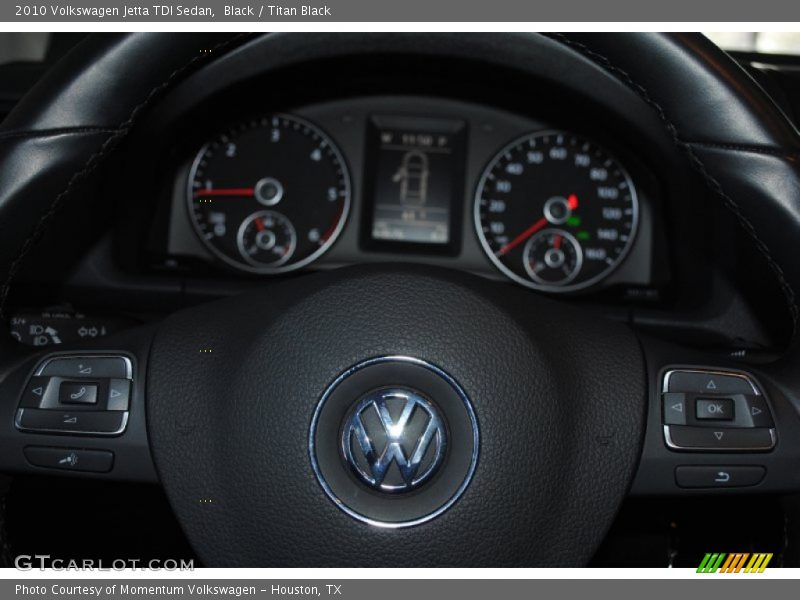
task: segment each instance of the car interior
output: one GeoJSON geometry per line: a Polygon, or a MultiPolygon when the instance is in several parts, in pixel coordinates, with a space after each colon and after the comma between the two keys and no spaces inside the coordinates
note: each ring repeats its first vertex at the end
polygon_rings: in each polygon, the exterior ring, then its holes
{"type": "Polygon", "coordinates": [[[271,34],[55,33],[43,38],[40,57],[0,64],[0,494],[0,566],[11,566],[16,555],[195,560],[199,566],[695,567],[708,551],[773,553],[772,566],[800,566],[800,350],[797,333],[800,280],[800,56],[722,50],[701,34],[611,33],[277,33],[271,34]]]}

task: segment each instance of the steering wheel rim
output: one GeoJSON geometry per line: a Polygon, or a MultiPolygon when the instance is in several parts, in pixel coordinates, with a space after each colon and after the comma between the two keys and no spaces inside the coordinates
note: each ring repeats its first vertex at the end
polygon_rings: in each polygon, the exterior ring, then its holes
{"type": "MultiPolygon", "coordinates": [[[[198,485],[185,438],[177,446],[173,434],[210,436],[214,427],[201,419],[188,427],[181,420],[192,408],[186,401],[215,389],[211,367],[205,375],[195,360],[188,370],[206,386],[187,397],[188,379],[176,387],[169,358],[192,353],[190,348],[209,339],[226,348],[229,361],[237,351],[224,339],[223,324],[245,336],[240,321],[229,322],[226,315],[258,315],[257,305],[266,303],[299,329],[324,315],[309,304],[319,288],[346,298],[374,296],[398,279],[430,291],[428,297],[409,311],[435,306],[434,297],[450,294],[475,307],[478,297],[490,304],[483,327],[519,337],[520,354],[539,367],[543,391],[557,397],[568,379],[543,357],[534,337],[547,323],[521,317],[522,296],[514,290],[507,298],[483,282],[479,291],[470,276],[393,266],[381,270],[356,268],[309,279],[311,283],[282,283],[279,302],[258,294],[180,313],[158,329],[147,369],[148,428],[159,474],[191,539],[209,564],[280,563],[284,560],[320,564],[351,564],[366,543],[375,556],[388,556],[395,547],[399,553],[381,564],[583,564],[598,544],[633,477],[644,433],[644,371],[637,343],[622,326],[598,326],[593,338],[604,356],[625,365],[626,378],[612,376],[610,388],[597,394],[618,395],[613,421],[619,452],[613,459],[624,466],[611,476],[606,498],[591,515],[578,506],[569,514],[575,529],[551,528],[505,494],[504,499],[548,548],[547,554],[531,547],[528,539],[517,539],[507,552],[496,553],[501,541],[495,534],[494,556],[478,557],[471,546],[496,531],[513,536],[511,522],[493,520],[467,497],[430,526],[440,543],[412,530],[400,537],[357,529],[364,525],[343,521],[323,494],[306,502],[312,491],[295,480],[287,480],[304,492],[289,502],[270,492],[268,507],[282,507],[278,517],[315,507],[336,524],[327,531],[332,544],[314,554],[306,539],[291,538],[292,529],[266,527],[272,516],[246,514],[249,497],[234,491],[257,470],[229,470],[210,453],[202,456],[217,479],[198,485]],[[249,542],[241,553],[229,542],[218,557],[211,552],[216,540],[233,528],[249,542]],[[195,328],[204,335],[186,341],[179,333],[205,317],[212,326],[195,328]],[[481,522],[470,535],[455,534],[470,517],[481,522]],[[210,516],[200,500],[216,498],[221,510],[210,516]],[[284,543],[270,543],[259,553],[258,545],[278,531],[284,543]],[[307,556],[286,553],[288,539],[307,556]],[[598,525],[590,532],[584,525],[593,519],[598,525]],[[510,316],[513,326],[498,325],[510,316]],[[568,530],[569,543],[558,540],[568,530]],[[616,343],[602,345],[601,337],[616,343]],[[248,529],[260,535],[248,538],[248,529]]],[[[752,80],[723,53],[699,36],[649,34],[552,36],[555,41],[609,71],[657,112],[673,139],[716,196],[731,209],[769,265],[784,294],[795,330],[797,318],[794,290],[800,288],[800,265],[791,259],[800,229],[800,200],[785,189],[800,189],[800,171],[793,160],[800,147],[797,132],[752,80]],[[688,110],[674,92],[678,81],[703,102],[688,110]],[[767,244],[760,232],[777,218],[787,226],[767,244]],[[744,184],[744,179],[758,181],[735,199],[726,190],[744,184]]],[[[198,66],[245,40],[231,36],[133,34],[90,39],[53,70],[3,123],[0,134],[8,143],[0,153],[0,173],[9,184],[0,193],[0,221],[14,219],[19,252],[0,256],[8,271],[2,301],[19,266],[62,200],[82,181],[90,178],[158,95],[198,66]],[[58,163],[38,174],[34,167],[45,160],[31,142],[45,140],[58,151],[58,163]],[[33,194],[44,199],[41,218],[20,209],[33,194]],[[198,59],[197,48],[213,46],[212,58],[198,59]]],[[[792,329],[793,344],[771,372],[783,383],[787,397],[793,400],[798,347],[792,329]]],[[[462,361],[442,347],[428,358],[460,381],[478,364],[473,359],[462,361]]],[[[314,384],[317,398],[333,378],[358,362],[355,352],[328,364],[314,384]]],[[[402,344],[386,345],[358,335],[352,322],[337,335],[351,335],[373,350],[359,360],[395,353],[402,344]]],[[[560,305],[536,298],[543,313],[581,322],[585,333],[594,326],[560,305]]],[[[500,468],[500,455],[486,451],[480,467],[505,473],[498,481],[534,492],[500,468]]],[[[263,334],[247,341],[252,354],[239,357],[252,373],[254,356],[270,356],[263,334]]],[[[535,474],[561,493],[541,499],[537,507],[553,505],[554,498],[565,498],[550,469],[535,474]]],[[[317,404],[308,400],[285,431],[297,430],[317,404]]],[[[563,434],[565,416],[540,405],[548,423],[563,434]]],[[[217,414],[212,398],[197,413],[224,423],[229,415],[217,414]]],[[[264,413],[228,424],[237,427],[266,426],[264,413]]],[[[214,449],[245,451],[226,435],[211,442],[214,449]]],[[[281,340],[282,327],[269,318],[258,327],[281,340]]],[[[474,323],[456,338],[462,345],[482,330],[474,323]]],[[[486,422],[489,407],[484,400],[475,400],[479,422],[486,422]]],[[[601,364],[570,347],[582,367],[601,364]]],[[[382,313],[373,311],[367,326],[380,329],[382,313]]],[[[602,414],[586,415],[585,426],[603,424],[602,414]]],[[[483,341],[499,350],[503,336],[488,336],[483,341]]],[[[527,419],[531,432],[548,437],[535,421],[527,419]]],[[[319,340],[330,340],[323,328],[310,328],[319,340]]],[[[426,321],[425,326],[445,337],[448,331],[426,321]]],[[[405,347],[410,354],[426,353],[420,344],[405,347]]],[[[395,323],[384,335],[409,332],[395,323]]],[[[511,445],[518,452],[524,452],[522,434],[511,445]]],[[[500,434],[491,429],[480,437],[490,440],[500,434]]],[[[320,526],[324,521],[305,515],[306,522],[320,526]]],[[[285,365],[272,372],[289,376],[285,365]]],[[[454,325],[443,313],[441,323],[454,325]]],[[[532,384],[521,376],[516,384],[532,384]]],[[[237,378],[231,385],[244,390],[237,378]]],[[[303,398],[315,396],[309,387],[303,398]]],[[[596,467],[609,464],[606,456],[596,467]]],[[[511,421],[497,419],[511,429],[511,421]]]]}

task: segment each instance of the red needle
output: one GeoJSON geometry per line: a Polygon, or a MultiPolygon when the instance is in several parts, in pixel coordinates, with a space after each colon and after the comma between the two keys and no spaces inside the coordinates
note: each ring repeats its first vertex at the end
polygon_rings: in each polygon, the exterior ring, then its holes
{"type": "MultiPolygon", "coordinates": [[[[503,256],[523,242],[532,235],[544,227],[548,222],[547,218],[543,217],[528,228],[510,242],[501,248],[496,254],[496,256],[503,256]]],[[[567,199],[567,204],[570,210],[574,210],[579,206],[579,201],[576,194],[570,194],[567,199]]],[[[557,244],[560,246],[560,239],[557,244]]]]}
{"type": "Polygon", "coordinates": [[[195,196],[238,196],[249,197],[254,196],[254,188],[210,188],[206,189],[197,190],[194,192],[195,196]]]}
{"type": "Polygon", "coordinates": [[[265,230],[265,226],[261,218],[255,218],[254,221],[256,227],[259,232],[261,232],[265,230]]]}
{"type": "Polygon", "coordinates": [[[579,203],[577,196],[578,195],[572,194],[571,193],[568,197],[567,202],[568,205],[571,210],[574,210],[578,207],[579,203]]]}
{"type": "Polygon", "coordinates": [[[510,242],[501,248],[496,254],[496,256],[503,256],[523,242],[532,235],[547,225],[548,221],[544,216],[520,234],[510,242]]]}
{"type": "Polygon", "coordinates": [[[562,236],[557,234],[554,238],[553,245],[555,249],[560,249],[562,240],[562,236]]]}

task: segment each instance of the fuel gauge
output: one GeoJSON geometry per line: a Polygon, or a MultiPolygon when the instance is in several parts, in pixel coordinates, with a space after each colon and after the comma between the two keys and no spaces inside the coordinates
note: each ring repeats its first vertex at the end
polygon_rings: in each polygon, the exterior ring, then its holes
{"type": "Polygon", "coordinates": [[[257,211],[244,219],[238,231],[237,242],[239,250],[245,261],[257,267],[277,267],[287,262],[295,251],[297,240],[296,231],[290,220],[278,211],[257,211]]]}

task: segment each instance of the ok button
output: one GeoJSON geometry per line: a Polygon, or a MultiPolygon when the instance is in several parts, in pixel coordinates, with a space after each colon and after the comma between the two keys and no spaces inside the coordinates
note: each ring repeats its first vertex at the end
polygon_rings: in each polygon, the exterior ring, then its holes
{"type": "Polygon", "coordinates": [[[732,399],[728,398],[718,398],[714,399],[706,398],[700,398],[696,400],[696,418],[699,420],[733,420],[734,417],[733,412],[734,404],[732,399]]]}

